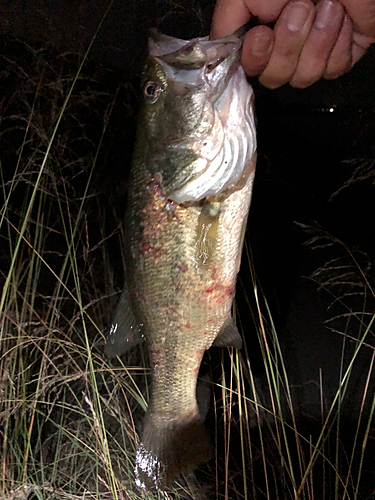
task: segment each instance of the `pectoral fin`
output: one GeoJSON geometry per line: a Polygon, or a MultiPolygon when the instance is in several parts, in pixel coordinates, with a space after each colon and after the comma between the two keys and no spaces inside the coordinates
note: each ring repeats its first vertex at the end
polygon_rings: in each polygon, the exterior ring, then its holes
{"type": "Polygon", "coordinates": [[[237,328],[231,317],[224,325],[213,343],[213,346],[218,347],[233,347],[237,349],[241,349],[242,345],[242,340],[237,328]]]}
{"type": "Polygon", "coordinates": [[[126,283],[117,306],[109,333],[107,337],[107,342],[105,348],[105,354],[111,358],[118,356],[120,356],[140,343],[144,340],[144,336],[142,333],[142,327],[137,322],[132,310],[129,293],[126,283]]]}

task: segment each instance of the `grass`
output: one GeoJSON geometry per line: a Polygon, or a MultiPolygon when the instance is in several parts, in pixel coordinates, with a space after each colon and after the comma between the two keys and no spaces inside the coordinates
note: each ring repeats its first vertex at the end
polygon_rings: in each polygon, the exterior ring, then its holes
{"type": "MultiPolygon", "coordinates": [[[[57,54],[52,47],[32,48],[18,41],[2,58],[5,65],[0,77],[10,92],[2,99],[0,238],[0,416],[1,496],[6,499],[141,499],[133,481],[133,466],[139,431],[147,405],[150,381],[145,347],[111,363],[103,356],[104,338],[122,285],[124,264],[124,237],[122,223],[125,196],[121,188],[126,172],[121,176],[112,167],[128,169],[137,105],[136,93],[131,83],[114,85],[112,74],[76,53],[57,54]]],[[[322,265],[310,278],[329,298],[328,334],[340,339],[339,377],[330,393],[326,395],[325,372],[316,373],[318,398],[302,382],[296,384],[294,366],[287,357],[288,348],[273,321],[271,311],[257,278],[248,239],[246,243],[241,281],[252,285],[239,286],[239,303],[235,310],[236,321],[245,338],[253,337],[259,353],[256,363],[248,341],[241,352],[214,349],[207,354],[201,371],[212,398],[206,418],[215,444],[215,459],[194,473],[183,478],[161,498],[296,499],[351,499],[374,498],[371,456],[373,449],[373,306],[371,267],[363,254],[349,251],[340,241],[322,231],[304,227],[311,235],[309,247],[322,252],[322,265]],[[313,401],[320,411],[305,411],[304,403],[313,401]],[[357,385],[358,405],[354,405],[352,379],[357,385]],[[348,398],[355,415],[347,419],[348,398]]],[[[298,360],[307,355],[296,350],[298,360]]]]}
{"type": "Polygon", "coordinates": [[[107,238],[99,224],[107,218],[96,205],[99,201],[90,190],[92,177],[115,97],[97,90],[97,82],[81,74],[83,61],[73,74],[67,73],[66,66],[75,67],[78,59],[76,54],[59,55],[51,65],[45,50],[35,54],[30,69],[35,72],[35,78],[19,78],[18,87],[10,100],[11,108],[3,120],[3,142],[9,146],[10,154],[2,168],[3,203],[1,210],[2,250],[1,343],[2,418],[2,491],[6,495],[20,487],[32,488],[37,498],[51,498],[51,490],[58,497],[70,491],[109,491],[114,498],[118,498],[119,484],[112,467],[118,466],[129,471],[124,445],[134,451],[135,432],[133,422],[122,416],[120,408],[107,407],[108,417],[121,420],[121,427],[128,440],[111,443],[112,452],[117,447],[118,459],[110,455],[108,438],[104,426],[104,410],[115,395],[122,394],[125,401],[132,399],[144,405],[143,395],[132,387],[138,372],[143,376],[144,369],[122,367],[108,371],[108,363],[101,357],[102,331],[116,300],[115,284],[108,275],[103,289],[94,279],[96,273],[103,273],[103,263],[108,262],[107,250],[101,242],[107,238]],[[102,118],[94,117],[98,126],[102,120],[102,133],[96,147],[90,135],[90,117],[77,113],[77,106],[91,114],[91,106],[107,105],[102,118]],[[92,237],[89,218],[97,217],[97,227],[92,237]],[[124,370],[128,375],[120,378],[118,373],[124,370]],[[100,388],[105,388],[105,397],[100,392],[100,388]],[[29,112],[23,116],[20,110],[29,112]]]}

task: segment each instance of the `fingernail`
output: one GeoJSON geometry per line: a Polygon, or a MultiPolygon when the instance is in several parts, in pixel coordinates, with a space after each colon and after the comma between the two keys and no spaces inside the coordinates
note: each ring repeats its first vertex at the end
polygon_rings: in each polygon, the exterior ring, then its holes
{"type": "Polygon", "coordinates": [[[287,14],[287,27],[290,31],[294,32],[298,31],[302,29],[310,14],[310,10],[308,6],[304,3],[300,2],[296,2],[289,7],[287,14]]]}
{"type": "Polygon", "coordinates": [[[251,50],[254,55],[260,57],[260,56],[264,56],[269,51],[271,39],[269,36],[265,35],[261,35],[261,36],[256,37],[251,45],[251,50]]]}
{"type": "Polygon", "coordinates": [[[323,0],[318,4],[316,17],[315,22],[315,27],[319,29],[323,29],[329,25],[335,19],[334,15],[337,10],[337,5],[333,2],[329,0],[323,0]]]}

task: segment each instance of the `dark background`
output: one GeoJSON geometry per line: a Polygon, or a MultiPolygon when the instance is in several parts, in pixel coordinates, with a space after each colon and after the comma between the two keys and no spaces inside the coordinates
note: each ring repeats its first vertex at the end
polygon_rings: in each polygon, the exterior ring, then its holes
{"type": "MultiPolygon", "coordinates": [[[[270,304],[277,326],[284,327],[290,314],[290,305],[301,286],[302,276],[308,276],[323,263],[321,254],[308,250],[303,244],[308,237],[296,222],[322,227],[350,247],[366,252],[372,261],[374,254],[374,231],[375,201],[372,174],[368,179],[351,185],[332,198],[332,194],[351,178],[356,168],[364,161],[373,162],[375,150],[375,47],[372,47],[351,72],[334,81],[321,81],[304,90],[294,89],[287,85],[274,91],[264,88],[255,79],[251,81],[255,91],[258,126],[258,166],[249,221],[249,232],[257,273],[270,304]]],[[[87,64],[96,67],[106,75],[104,85],[119,89],[118,105],[111,115],[110,127],[100,159],[96,176],[96,188],[109,196],[125,200],[126,182],[134,139],[138,101],[139,76],[147,50],[147,33],[151,26],[171,35],[185,39],[208,34],[214,4],[212,0],[115,1],[111,4],[95,0],[88,1],[52,0],[46,1],[8,0],[0,5],[0,36],[11,52],[17,50],[18,44],[25,43],[35,49],[49,47],[58,52],[75,52],[81,57],[87,49],[106,11],[110,7],[91,49],[87,64]],[[127,106],[132,112],[123,113],[127,106]]],[[[245,273],[242,277],[245,287],[247,278],[245,273]]],[[[3,95],[10,89],[0,88],[3,95]]]]}
{"type": "MultiPolygon", "coordinates": [[[[265,89],[255,79],[252,83],[255,91],[258,122],[259,164],[251,214],[251,222],[264,240],[263,248],[272,262],[276,259],[274,253],[289,259],[286,243],[291,237],[291,221],[318,221],[350,244],[364,244],[369,251],[374,246],[372,220],[374,206],[371,181],[359,188],[354,187],[341,195],[333,203],[328,201],[331,194],[349,178],[354,169],[353,165],[342,161],[363,158],[372,158],[375,152],[374,138],[375,128],[375,51],[373,46],[350,73],[334,81],[321,81],[304,90],[294,89],[287,85],[275,90],[265,89]]],[[[89,60],[113,72],[113,81],[131,81],[136,86],[146,52],[148,30],[152,25],[171,35],[185,38],[206,35],[209,29],[214,3],[210,1],[126,1],[115,0],[111,6],[90,52],[89,60]]],[[[9,0],[2,3],[0,9],[0,33],[8,39],[15,38],[40,47],[50,44],[60,51],[74,51],[82,53],[86,50],[109,4],[95,0],[88,1],[50,0],[35,2],[24,0],[9,0]]],[[[115,180],[124,165],[113,165],[115,180]]]]}

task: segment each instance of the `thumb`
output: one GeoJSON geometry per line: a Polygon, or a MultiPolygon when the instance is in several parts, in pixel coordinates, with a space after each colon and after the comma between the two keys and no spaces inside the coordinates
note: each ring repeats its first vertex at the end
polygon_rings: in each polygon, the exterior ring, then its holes
{"type": "Polygon", "coordinates": [[[347,12],[353,23],[354,31],[361,35],[364,35],[375,41],[375,0],[340,0],[344,6],[347,12]]]}

